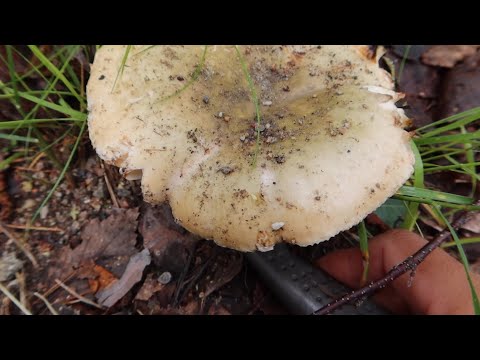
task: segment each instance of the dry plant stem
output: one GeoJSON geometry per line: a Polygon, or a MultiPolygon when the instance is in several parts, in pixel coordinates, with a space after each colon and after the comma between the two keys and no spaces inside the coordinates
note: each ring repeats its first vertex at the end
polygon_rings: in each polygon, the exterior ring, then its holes
{"type": "Polygon", "coordinates": [[[31,252],[17,239],[13,236],[13,234],[8,231],[4,225],[0,222],[0,232],[1,232],[6,235],[9,239],[10,240],[16,244],[19,248],[27,257],[32,263],[35,268],[38,268],[39,266],[37,261],[31,252]]]}
{"type": "Polygon", "coordinates": [[[50,302],[43,296],[37,292],[35,292],[34,295],[43,301],[46,306],[50,312],[54,315],[59,315],[58,313],[50,302]]]}
{"type": "Polygon", "coordinates": [[[28,302],[27,291],[26,284],[26,280],[24,272],[17,272],[16,275],[16,280],[18,284],[19,288],[20,296],[20,301],[25,308],[30,310],[30,306],[28,302]]]}
{"type": "Polygon", "coordinates": [[[120,208],[118,201],[112,187],[106,170],[104,164],[104,163],[101,159],[100,163],[102,168],[104,172],[104,176],[107,188],[111,198],[113,204],[115,208],[120,208]]]}
{"type": "MultiPolygon", "coordinates": [[[[401,263],[392,268],[384,277],[376,281],[372,281],[367,285],[361,288],[339,298],[326,305],[313,314],[316,315],[326,315],[334,311],[344,305],[357,301],[362,300],[372,295],[379,290],[384,288],[390,283],[409,271],[414,274],[416,269],[425,259],[431,252],[437,248],[444,242],[452,236],[448,229],[443,231],[433,240],[427,244],[414,254],[401,263]]],[[[470,220],[472,213],[462,212],[453,224],[454,229],[458,229],[463,225],[470,220]]]]}
{"type": "MultiPolygon", "coordinates": [[[[55,284],[43,294],[44,297],[48,297],[58,289],[60,288],[60,284],[59,286],[57,282],[56,284],[55,284]]],[[[74,270],[63,279],[62,283],[66,283],[70,280],[77,274],[77,270],[74,270]]]]}
{"type": "Polygon", "coordinates": [[[56,279],[55,282],[66,291],[71,295],[78,299],[79,300],[84,303],[90,305],[99,309],[103,309],[103,307],[87,298],[79,294],[74,290],[63,283],[60,280],[56,279]]]}
{"type": "Polygon", "coordinates": [[[64,231],[63,229],[56,227],[44,227],[24,225],[10,224],[6,224],[5,227],[18,230],[36,231],[55,232],[59,232],[63,233],[64,231]]]}
{"type": "Polygon", "coordinates": [[[0,283],[0,291],[9,299],[26,315],[32,315],[32,314],[28,309],[24,307],[20,301],[7,289],[4,285],[0,283]]]}

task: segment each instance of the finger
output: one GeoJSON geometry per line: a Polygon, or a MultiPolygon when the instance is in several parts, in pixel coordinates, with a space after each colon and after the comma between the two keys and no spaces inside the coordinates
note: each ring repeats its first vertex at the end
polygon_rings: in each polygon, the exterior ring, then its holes
{"type": "MultiPolygon", "coordinates": [[[[316,265],[323,269],[335,278],[349,287],[355,289],[360,288],[363,269],[363,261],[359,247],[350,249],[339,250],[329,254],[317,260],[316,265]]],[[[381,290],[373,296],[373,300],[382,306],[394,313],[405,314],[409,312],[408,304],[400,297],[395,294],[396,290],[391,286],[381,290]]],[[[382,247],[376,244],[376,241],[372,240],[369,247],[370,259],[368,281],[379,279],[385,275],[383,260],[383,251],[382,247]]]]}
{"type": "MultiPolygon", "coordinates": [[[[410,274],[403,275],[384,290],[379,293],[377,300],[391,310],[403,312],[408,308],[415,313],[432,314],[472,314],[473,310],[470,292],[465,272],[462,264],[441,249],[437,249],[418,267],[412,283],[410,284],[410,274]]],[[[406,231],[394,230],[378,236],[371,240],[369,248],[371,263],[369,279],[377,280],[385,275],[391,268],[404,260],[425,245],[426,241],[418,235],[406,231]]],[[[358,288],[363,267],[359,249],[350,249],[333,253],[319,259],[318,264],[333,276],[353,288],[358,288]]],[[[476,288],[480,291],[480,279],[478,275],[472,274],[472,280],[476,288]]]]}

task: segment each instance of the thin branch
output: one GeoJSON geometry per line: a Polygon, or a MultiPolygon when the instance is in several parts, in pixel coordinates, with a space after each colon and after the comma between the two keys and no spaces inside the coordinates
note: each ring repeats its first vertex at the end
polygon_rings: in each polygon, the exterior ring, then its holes
{"type": "MultiPolygon", "coordinates": [[[[448,229],[443,231],[433,240],[427,244],[414,254],[401,263],[392,268],[384,277],[376,281],[372,281],[367,285],[361,288],[339,298],[326,305],[313,314],[315,315],[325,315],[331,313],[346,304],[367,298],[379,290],[384,288],[390,283],[409,271],[415,271],[417,267],[421,264],[430,253],[451,237],[450,231],[448,229]]],[[[454,229],[458,229],[470,220],[472,213],[462,212],[457,219],[452,225],[454,229]]]]}
{"type": "Polygon", "coordinates": [[[37,292],[35,292],[34,295],[43,301],[46,306],[53,315],[59,315],[58,313],[50,302],[43,296],[37,292]]]}
{"type": "Polygon", "coordinates": [[[79,294],[74,290],[63,283],[58,279],[56,279],[55,282],[66,291],[71,295],[78,299],[79,300],[84,303],[90,305],[99,309],[104,309],[102,306],[79,294]]]}
{"type": "Polygon", "coordinates": [[[14,303],[25,315],[32,315],[32,313],[26,308],[25,308],[19,300],[2,284],[0,282],[0,291],[14,303]]]}
{"type": "Polygon", "coordinates": [[[104,165],[103,160],[100,160],[100,164],[102,169],[104,173],[105,182],[113,204],[115,208],[120,208],[119,204],[114,191],[113,190],[112,186],[107,173],[107,170],[104,165]]]}
{"type": "Polygon", "coordinates": [[[4,227],[0,221],[0,232],[4,233],[9,239],[10,240],[16,244],[19,249],[23,252],[32,263],[35,268],[39,268],[39,265],[33,254],[17,239],[13,236],[13,234],[4,227]]]}
{"type": "Polygon", "coordinates": [[[20,301],[25,308],[29,310],[30,310],[31,307],[29,305],[27,295],[26,281],[24,272],[17,272],[16,275],[16,280],[18,284],[19,287],[20,301]]]}
{"type": "Polygon", "coordinates": [[[54,232],[59,232],[63,233],[65,231],[62,229],[57,227],[53,227],[33,226],[28,225],[8,224],[3,225],[8,228],[19,230],[35,231],[54,232]]]}
{"type": "MultiPolygon", "coordinates": [[[[48,297],[58,289],[60,288],[60,284],[59,286],[57,282],[56,284],[55,284],[45,292],[43,294],[44,297],[48,297]]],[[[65,283],[72,279],[77,273],[78,271],[76,270],[74,270],[66,276],[63,280],[62,282],[65,283]]]]}

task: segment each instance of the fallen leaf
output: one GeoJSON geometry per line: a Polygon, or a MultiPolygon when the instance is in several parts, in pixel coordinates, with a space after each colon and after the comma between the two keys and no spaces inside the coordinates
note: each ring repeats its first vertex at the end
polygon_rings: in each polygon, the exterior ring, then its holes
{"type": "Polygon", "coordinates": [[[208,315],[232,315],[226,308],[221,305],[213,304],[211,305],[208,311],[208,315]]]}
{"type": "Polygon", "coordinates": [[[16,272],[22,269],[23,265],[23,262],[17,258],[14,252],[4,252],[0,260],[0,282],[6,281],[14,277],[16,272]]]}
{"type": "Polygon", "coordinates": [[[432,66],[436,66],[448,68],[453,68],[456,64],[470,56],[474,55],[480,46],[478,45],[436,45],[428,49],[422,56],[422,62],[428,65],[432,66]]]}
{"type": "Polygon", "coordinates": [[[148,274],[146,279],[141,288],[135,297],[135,300],[146,301],[148,301],[155,293],[160,291],[166,287],[158,281],[158,277],[154,277],[154,274],[150,273],[151,274],[148,274]]]}
{"type": "Polygon", "coordinates": [[[193,251],[195,244],[199,241],[198,237],[192,234],[176,223],[172,215],[170,207],[166,204],[158,206],[152,206],[148,204],[142,205],[141,217],[139,223],[139,231],[143,237],[145,248],[150,250],[155,265],[165,270],[175,274],[181,273],[185,266],[189,255],[193,251]]]}
{"type": "Polygon", "coordinates": [[[445,73],[439,99],[439,108],[438,119],[443,118],[480,106],[480,51],[467,59],[463,63],[459,64],[452,69],[445,73]]]}
{"type": "Polygon", "coordinates": [[[420,51],[425,50],[426,46],[411,46],[409,60],[403,62],[403,51],[394,50],[389,52],[387,56],[395,63],[395,68],[396,80],[400,91],[406,95],[404,100],[400,103],[407,106],[405,109],[407,116],[412,119],[416,127],[420,127],[429,124],[436,118],[435,113],[436,99],[438,95],[439,86],[441,82],[440,69],[426,65],[419,61],[420,51]],[[400,75],[401,66],[403,69],[400,75]]]}
{"type": "Polygon", "coordinates": [[[228,250],[224,250],[216,259],[209,272],[206,278],[207,282],[203,291],[204,295],[204,299],[214,292],[230,282],[241,270],[243,265],[243,256],[237,252],[228,250]]]}
{"type": "Polygon", "coordinates": [[[107,307],[111,307],[128,293],[133,286],[141,280],[144,269],[151,263],[151,258],[148,249],[145,249],[137,254],[132,256],[121,278],[105,289],[99,292],[96,296],[100,304],[107,307]]]}
{"type": "Polygon", "coordinates": [[[461,227],[461,228],[472,232],[478,234],[480,234],[480,213],[475,213],[474,215],[473,213],[471,220],[470,220],[465,224],[461,227]]]}
{"type": "Polygon", "coordinates": [[[200,306],[198,302],[199,301],[193,300],[188,303],[185,306],[176,308],[170,307],[160,309],[155,313],[158,315],[197,315],[199,311],[200,307],[200,306]]]}
{"type": "Polygon", "coordinates": [[[106,288],[113,282],[118,279],[110,272],[103,267],[99,265],[95,264],[93,260],[90,260],[82,265],[78,273],[78,279],[88,279],[89,284],[91,292],[95,293],[106,288]]]}
{"type": "Polygon", "coordinates": [[[82,242],[78,247],[74,249],[72,256],[72,260],[77,263],[82,261],[104,257],[130,256],[135,253],[136,235],[138,208],[132,209],[116,209],[113,214],[103,221],[96,219],[91,220],[83,230],[81,234],[82,242]]]}
{"type": "Polygon", "coordinates": [[[139,252],[135,247],[137,239],[136,229],[137,227],[138,207],[133,209],[115,209],[113,213],[109,217],[102,221],[98,219],[90,220],[81,233],[82,243],[73,250],[67,247],[62,248],[57,254],[57,268],[63,271],[68,271],[92,260],[97,264],[105,268],[119,278],[123,274],[125,267],[131,256],[139,252]]]}

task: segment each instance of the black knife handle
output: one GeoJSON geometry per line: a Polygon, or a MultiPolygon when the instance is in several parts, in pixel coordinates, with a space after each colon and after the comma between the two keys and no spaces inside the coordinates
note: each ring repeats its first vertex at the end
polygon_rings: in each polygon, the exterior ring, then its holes
{"type": "MultiPolygon", "coordinates": [[[[314,267],[302,258],[292,253],[286,244],[278,244],[273,251],[263,253],[259,252],[249,253],[246,256],[250,263],[255,269],[266,284],[291,313],[301,315],[310,315],[333,300],[351,291],[323,271],[314,267]]],[[[332,314],[343,315],[385,315],[390,314],[368,299],[357,305],[346,305],[337,310],[332,314]]]]}

